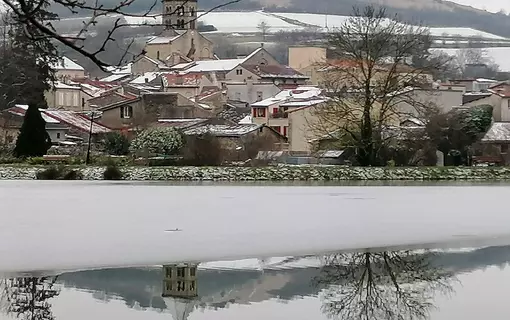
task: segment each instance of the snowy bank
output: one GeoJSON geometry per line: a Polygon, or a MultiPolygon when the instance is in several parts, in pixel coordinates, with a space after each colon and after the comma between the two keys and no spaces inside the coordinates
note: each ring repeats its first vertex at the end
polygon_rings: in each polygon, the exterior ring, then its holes
{"type": "MultiPolygon", "coordinates": [[[[325,166],[270,166],[268,167],[118,167],[123,172],[125,180],[140,181],[248,181],[328,181],[351,180],[492,180],[510,180],[510,167],[434,167],[396,168],[386,167],[382,168],[370,167],[366,168],[360,167],[325,166]]],[[[35,179],[37,172],[42,171],[48,168],[43,166],[0,166],[0,180],[24,180],[35,179]]],[[[102,180],[105,167],[75,167],[74,169],[81,172],[85,180],[102,180]]]]}

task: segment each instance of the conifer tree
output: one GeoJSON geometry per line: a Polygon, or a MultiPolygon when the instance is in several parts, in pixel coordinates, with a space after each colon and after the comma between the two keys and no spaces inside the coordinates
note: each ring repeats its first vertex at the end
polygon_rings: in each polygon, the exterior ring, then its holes
{"type": "Polygon", "coordinates": [[[19,158],[32,157],[39,157],[45,155],[48,150],[51,146],[51,140],[46,130],[45,126],[46,124],[39,109],[36,104],[30,104],[25,114],[24,121],[20,130],[20,133],[17,139],[13,155],[19,158]]]}

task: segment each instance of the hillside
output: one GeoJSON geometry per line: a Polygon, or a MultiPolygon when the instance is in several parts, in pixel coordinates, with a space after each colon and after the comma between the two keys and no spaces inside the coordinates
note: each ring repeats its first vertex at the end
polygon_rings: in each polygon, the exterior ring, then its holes
{"type": "MultiPolygon", "coordinates": [[[[363,6],[371,3],[387,7],[390,12],[399,14],[405,21],[418,22],[433,26],[458,27],[469,27],[510,38],[510,17],[506,15],[498,13],[492,13],[467,6],[460,5],[449,1],[437,0],[319,0],[241,0],[241,2],[224,8],[222,10],[257,9],[264,8],[268,11],[279,12],[297,12],[324,13],[346,15],[351,14],[353,6],[363,6]]],[[[199,6],[204,9],[213,7],[225,2],[225,0],[199,0],[199,6]]]]}

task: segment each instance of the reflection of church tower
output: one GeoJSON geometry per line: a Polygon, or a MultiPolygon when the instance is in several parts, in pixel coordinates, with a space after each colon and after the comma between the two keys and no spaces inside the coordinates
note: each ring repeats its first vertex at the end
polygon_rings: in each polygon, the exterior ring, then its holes
{"type": "Polygon", "coordinates": [[[166,29],[185,30],[195,30],[197,21],[197,0],[164,0],[163,11],[163,18],[164,24],[166,29]]]}
{"type": "Polygon", "coordinates": [[[182,264],[168,265],[163,266],[163,287],[162,296],[164,299],[168,309],[173,316],[174,320],[186,320],[195,307],[196,302],[195,298],[198,296],[197,279],[197,264],[183,263],[182,264]]]}

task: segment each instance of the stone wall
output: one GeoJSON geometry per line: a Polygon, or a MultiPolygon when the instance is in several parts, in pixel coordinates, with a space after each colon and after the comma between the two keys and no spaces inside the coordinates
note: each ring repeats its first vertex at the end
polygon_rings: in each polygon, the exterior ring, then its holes
{"type": "MultiPolygon", "coordinates": [[[[230,181],[323,181],[364,180],[475,180],[479,181],[504,180],[510,180],[510,167],[478,168],[443,168],[435,167],[413,168],[372,168],[325,166],[273,166],[271,167],[149,167],[119,167],[124,174],[126,180],[182,181],[205,180],[230,181]]],[[[12,180],[35,179],[36,173],[49,167],[42,166],[0,166],[0,180],[12,180]]],[[[105,167],[75,167],[82,172],[85,180],[101,180],[105,167]]]]}

